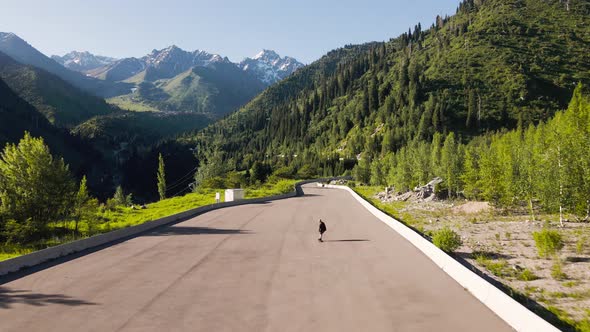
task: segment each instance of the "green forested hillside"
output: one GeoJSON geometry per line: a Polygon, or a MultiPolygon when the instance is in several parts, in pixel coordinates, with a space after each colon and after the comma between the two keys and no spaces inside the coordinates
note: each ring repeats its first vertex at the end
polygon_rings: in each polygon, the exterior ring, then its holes
{"type": "Polygon", "coordinates": [[[123,143],[131,149],[144,149],[153,145],[167,137],[173,137],[179,133],[203,127],[210,122],[209,118],[203,115],[187,113],[177,114],[164,114],[149,112],[119,112],[110,115],[95,117],[83,123],[72,129],[72,133],[88,140],[96,145],[101,147],[106,152],[121,149],[120,143],[123,143]]]}
{"type": "Polygon", "coordinates": [[[95,116],[112,113],[113,109],[103,100],[81,91],[58,77],[43,70],[18,63],[10,57],[0,52],[0,76],[12,90],[42,113],[50,122],[60,127],[72,127],[95,116]]]}
{"type": "Polygon", "coordinates": [[[388,42],[345,47],[331,52],[321,59],[267,90],[239,111],[187,140],[199,144],[202,158],[211,157],[213,151],[218,151],[231,168],[249,168],[256,159],[278,164],[293,158],[314,168],[339,159],[381,158],[415,140],[430,141],[435,133],[456,132],[458,140],[466,140],[491,130],[514,128],[519,124],[523,127],[549,119],[557,110],[565,108],[577,83],[590,83],[590,1],[526,0],[467,0],[460,4],[455,16],[438,19],[428,30],[419,26],[388,42]]]}
{"type": "Polygon", "coordinates": [[[87,173],[89,174],[94,167],[99,165],[100,157],[98,154],[90,145],[71,135],[65,130],[58,128],[53,125],[36,109],[13,92],[4,81],[0,80],[0,147],[4,147],[8,143],[18,142],[24,135],[25,131],[36,137],[43,137],[53,153],[64,158],[70,165],[75,174],[79,175],[87,173]]]}
{"type": "Polygon", "coordinates": [[[22,39],[13,33],[0,32],[0,51],[14,59],[20,63],[41,69],[58,77],[76,87],[86,92],[96,96],[107,97],[119,95],[128,92],[132,87],[132,85],[119,82],[110,82],[92,78],[66,68],[54,60],[46,56],[22,39]]]}

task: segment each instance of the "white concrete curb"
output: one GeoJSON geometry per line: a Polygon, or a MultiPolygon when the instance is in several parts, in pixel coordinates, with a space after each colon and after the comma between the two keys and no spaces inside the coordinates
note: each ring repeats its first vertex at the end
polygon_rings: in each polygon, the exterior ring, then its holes
{"type": "Polygon", "coordinates": [[[559,331],[558,329],[476,274],[442,251],[429,241],[408,227],[376,208],[347,186],[326,185],[323,187],[346,190],[370,212],[376,217],[394,230],[420,250],[445,272],[512,327],[518,331],[528,332],[559,331]]]}

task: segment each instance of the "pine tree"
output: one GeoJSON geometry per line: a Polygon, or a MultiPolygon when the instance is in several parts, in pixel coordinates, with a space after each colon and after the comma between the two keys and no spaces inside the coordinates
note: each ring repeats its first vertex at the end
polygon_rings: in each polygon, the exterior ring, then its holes
{"type": "Polygon", "coordinates": [[[166,198],[166,188],[165,169],[164,160],[161,154],[159,154],[158,160],[159,160],[158,164],[157,179],[157,184],[160,200],[162,200],[166,198]]]}
{"type": "Polygon", "coordinates": [[[123,188],[121,186],[117,186],[116,190],[113,197],[113,201],[114,201],[116,205],[126,205],[127,200],[124,194],[123,188]]]}

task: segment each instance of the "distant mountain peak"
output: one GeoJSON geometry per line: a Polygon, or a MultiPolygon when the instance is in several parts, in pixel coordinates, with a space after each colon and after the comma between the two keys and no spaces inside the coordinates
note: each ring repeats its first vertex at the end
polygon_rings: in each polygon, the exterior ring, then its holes
{"type": "Polygon", "coordinates": [[[290,75],[298,69],[305,66],[292,57],[282,57],[273,50],[264,49],[252,58],[246,58],[239,64],[242,70],[252,73],[265,83],[269,85],[277,82],[285,78],[290,75]]]}
{"type": "Polygon", "coordinates": [[[109,65],[118,60],[113,58],[93,54],[87,51],[71,51],[63,56],[59,56],[53,55],[51,58],[65,67],[72,70],[86,73],[85,72],[109,65]]]}
{"type": "Polygon", "coordinates": [[[12,38],[20,38],[17,35],[11,32],[0,32],[0,39],[5,40],[12,38]]]}
{"type": "Polygon", "coordinates": [[[22,45],[25,45],[31,47],[26,41],[14,33],[10,32],[0,32],[0,42],[5,43],[22,43],[22,45]]]}
{"type": "Polygon", "coordinates": [[[280,59],[280,56],[275,52],[276,51],[263,49],[262,51],[261,51],[252,58],[256,60],[271,59],[280,59]]]}

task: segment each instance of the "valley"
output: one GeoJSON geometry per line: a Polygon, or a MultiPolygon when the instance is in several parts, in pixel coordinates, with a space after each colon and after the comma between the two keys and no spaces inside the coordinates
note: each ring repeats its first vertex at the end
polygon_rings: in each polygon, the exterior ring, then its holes
{"type": "MultiPolygon", "coordinates": [[[[296,181],[341,176],[352,180],[336,182],[352,188],[374,206],[411,227],[434,248],[458,260],[552,324],[565,331],[590,331],[590,287],[588,271],[590,228],[590,70],[590,2],[586,0],[462,0],[451,15],[441,14],[383,40],[340,45],[313,61],[302,62],[269,49],[241,59],[194,48],[197,40],[207,41],[208,34],[189,34],[191,39],[158,39],[144,51],[116,57],[104,52],[70,51],[48,56],[13,32],[0,32],[0,258],[4,259],[125,228],[215,202],[214,195],[228,188],[245,188],[248,198],[291,193],[296,181]],[[192,51],[173,44],[182,40],[192,51]]],[[[222,222],[236,226],[235,233],[212,234],[227,251],[211,247],[211,254],[222,260],[232,256],[232,243],[256,251],[266,247],[248,240],[259,236],[283,249],[273,232],[289,243],[287,256],[296,259],[298,251],[312,256],[317,248],[303,225],[329,214],[336,233],[367,249],[366,256],[377,261],[375,248],[413,273],[411,261],[390,250],[411,245],[394,232],[387,234],[363,208],[346,206],[344,215],[337,203],[352,200],[346,193],[306,187],[307,195],[297,188],[298,197],[281,202],[247,206],[242,210],[265,214],[264,221],[255,215],[242,222],[237,212],[222,222]],[[269,223],[277,205],[293,213],[280,217],[280,231],[269,223]],[[246,227],[251,221],[262,234],[249,234],[246,227]],[[298,208],[313,207],[313,213],[298,208]]],[[[373,302],[360,287],[357,296],[383,310],[383,328],[403,305],[388,298],[373,302]]],[[[353,250],[356,267],[345,283],[360,282],[359,268],[370,266],[353,250]]],[[[254,34],[238,45],[264,42],[273,31],[265,28],[265,34],[254,34]]],[[[429,286],[411,284],[417,294],[428,288],[424,302],[433,297],[444,303],[429,286]]],[[[344,269],[347,256],[335,250],[338,260],[335,268],[323,267],[328,272],[344,269]]],[[[379,281],[383,276],[377,263],[367,275],[379,281]]],[[[243,24],[243,29],[271,23],[270,19],[243,24]]],[[[256,261],[271,251],[240,255],[256,261]]],[[[202,233],[189,231],[176,236],[203,238],[202,233]]],[[[407,270],[394,270],[396,280],[405,280],[407,270]]],[[[332,293],[354,303],[354,299],[332,287],[332,293]]],[[[505,327],[485,310],[477,313],[505,327]]],[[[186,223],[209,222],[206,214],[186,223]]],[[[307,36],[310,45],[323,34],[307,36]]],[[[140,235],[133,240],[144,243],[149,236],[140,235]]],[[[297,288],[286,275],[280,281],[297,288]]],[[[316,320],[306,318],[307,326],[316,326],[316,320]]],[[[440,273],[439,282],[452,280],[440,273]]],[[[424,271],[436,268],[423,262],[424,271]]],[[[282,42],[300,42],[292,36],[282,42]]],[[[241,274],[249,268],[238,264],[241,274]]],[[[323,282],[318,273],[313,282],[323,282]]]]}

